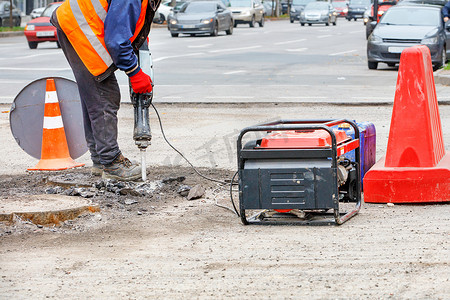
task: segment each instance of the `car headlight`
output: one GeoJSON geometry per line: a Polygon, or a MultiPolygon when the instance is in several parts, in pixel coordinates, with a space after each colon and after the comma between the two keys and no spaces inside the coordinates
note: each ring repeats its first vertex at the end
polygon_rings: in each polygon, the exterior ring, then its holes
{"type": "Polygon", "coordinates": [[[291,12],[295,13],[296,11],[296,9],[295,8],[291,8],[291,12]]]}
{"type": "Polygon", "coordinates": [[[177,20],[175,19],[171,19],[170,22],[170,24],[175,25],[177,24],[177,20]]]}
{"type": "Polygon", "coordinates": [[[25,30],[27,31],[31,31],[35,30],[35,25],[26,25],[25,30]]]}
{"type": "Polygon", "coordinates": [[[429,37],[422,39],[422,44],[437,44],[438,42],[438,36],[432,36],[434,37],[429,37]]]}
{"type": "Polygon", "coordinates": [[[213,20],[212,18],[210,19],[205,19],[200,22],[204,24],[208,24],[214,21],[213,20]]]}
{"type": "Polygon", "coordinates": [[[369,36],[368,41],[373,42],[382,42],[382,38],[378,36],[373,33],[369,36]]]}
{"type": "Polygon", "coordinates": [[[250,16],[251,15],[250,11],[242,11],[241,14],[243,16],[250,16]]]}
{"type": "Polygon", "coordinates": [[[303,16],[305,16],[305,12],[302,11],[301,14],[301,16],[305,17],[303,16]]]}
{"type": "Polygon", "coordinates": [[[343,11],[345,13],[347,13],[348,12],[348,8],[344,8],[343,11]]]}

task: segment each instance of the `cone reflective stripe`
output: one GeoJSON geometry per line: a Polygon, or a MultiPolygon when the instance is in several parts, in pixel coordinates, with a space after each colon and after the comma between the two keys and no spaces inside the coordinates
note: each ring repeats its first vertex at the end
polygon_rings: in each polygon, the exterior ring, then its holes
{"type": "Polygon", "coordinates": [[[62,118],[54,80],[52,79],[47,79],[46,86],[45,103],[43,123],[42,143],[41,152],[41,159],[34,168],[30,168],[27,170],[62,170],[77,167],[84,166],[84,164],[75,162],[70,156],[62,118]]]}

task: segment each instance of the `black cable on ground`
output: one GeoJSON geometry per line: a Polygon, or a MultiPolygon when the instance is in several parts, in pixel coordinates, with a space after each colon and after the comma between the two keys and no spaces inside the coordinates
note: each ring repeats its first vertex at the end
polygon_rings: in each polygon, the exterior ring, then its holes
{"type": "MultiPolygon", "coordinates": [[[[157,116],[159,123],[162,135],[167,144],[183,158],[192,168],[196,173],[196,174],[205,179],[225,185],[230,185],[230,192],[231,200],[234,210],[238,217],[240,215],[239,214],[234,203],[232,196],[232,190],[233,184],[235,177],[238,173],[237,171],[232,178],[231,182],[228,182],[212,178],[211,178],[200,173],[190,161],[177,149],[169,142],[165,135],[165,134],[160,116],[158,111],[152,102],[151,104],[157,116]]],[[[216,202],[216,205],[223,208],[233,211],[230,208],[220,205],[216,202]]]]}
{"type": "Polygon", "coordinates": [[[157,115],[158,120],[159,122],[162,135],[167,144],[183,158],[192,168],[197,174],[203,178],[208,180],[226,185],[230,184],[229,183],[225,181],[220,180],[208,177],[200,173],[188,159],[177,149],[169,142],[165,135],[163,128],[161,119],[159,114],[156,108],[152,102],[151,104],[157,115]]]}

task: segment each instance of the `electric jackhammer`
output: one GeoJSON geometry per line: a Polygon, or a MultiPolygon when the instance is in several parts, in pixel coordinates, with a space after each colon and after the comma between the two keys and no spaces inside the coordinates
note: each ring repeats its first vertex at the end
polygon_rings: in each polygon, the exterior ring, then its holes
{"type": "MultiPolygon", "coordinates": [[[[152,136],[149,121],[149,108],[152,102],[153,96],[153,92],[149,93],[139,94],[134,93],[130,83],[130,93],[131,99],[134,109],[134,127],[133,138],[140,151],[141,155],[142,181],[146,181],[146,149],[151,143],[152,136]]],[[[153,83],[153,69],[151,55],[146,40],[137,53],[138,61],[139,65],[143,72],[150,76],[153,83]]]]}

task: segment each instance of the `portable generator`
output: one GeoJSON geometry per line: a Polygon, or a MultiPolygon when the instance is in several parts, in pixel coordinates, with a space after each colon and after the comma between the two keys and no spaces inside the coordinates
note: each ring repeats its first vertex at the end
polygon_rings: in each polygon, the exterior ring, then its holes
{"type": "Polygon", "coordinates": [[[240,216],[243,224],[280,224],[319,225],[342,224],[358,213],[361,205],[360,132],[358,126],[353,121],[343,120],[281,120],[269,123],[248,127],[241,131],[237,141],[240,216]],[[243,147],[243,137],[250,132],[260,135],[266,133],[264,137],[246,142],[243,147]],[[344,202],[356,202],[355,207],[346,212],[340,212],[340,206],[344,202]],[[353,128],[353,137],[347,135],[345,131],[335,128],[341,124],[347,124],[353,128]],[[353,150],[355,154],[353,160],[348,159],[345,154],[353,150]],[[252,216],[248,213],[252,210],[258,210],[252,216]]]}

